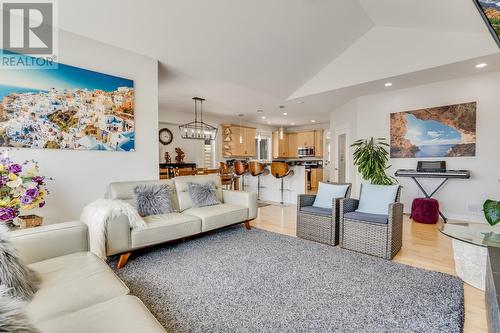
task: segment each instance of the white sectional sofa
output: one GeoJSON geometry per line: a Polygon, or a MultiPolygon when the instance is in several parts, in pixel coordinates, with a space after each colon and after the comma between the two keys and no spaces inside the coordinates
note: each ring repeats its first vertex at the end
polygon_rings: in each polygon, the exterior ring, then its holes
{"type": "Polygon", "coordinates": [[[105,262],[89,252],[87,225],[77,222],[68,222],[10,232],[11,239],[23,260],[41,278],[40,286],[33,299],[26,307],[26,311],[33,324],[43,333],[106,333],[110,332],[133,333],[166,333],[164,329],[139,299],[128,294],[130,290],[112,271],[105,262]]]}
{"type": "Polygon", "coordinates": [[[136,202],[134,191],[136,186],[144,184],[168,184],[175,190],[174,199],[177,212],[168,214],[144,217],[147,227],[139,230],[132,230],[126,217],[119,217],[107,222],[107,236],[106,251],[108,256],[112,255],[121,254],[118,265],[119,269],[124,266],[130,254],[134,250],[165,242],[179,239],[227,226],[244,222],[246,227],[250,229],[249,221],[257,217],[257,194],[253,192],[223,190],[219,175],[186,176],[177,177],[170,180],[141,181],[127,182],[116,182],[109,185],[105,198],[123,200],[135,206],[136,202]],[[188,182],[201,183],[213,182],[216,187],[216,194],[221,204],[213,206],[201,207],[193,207],[188,191],[188,182]]]}

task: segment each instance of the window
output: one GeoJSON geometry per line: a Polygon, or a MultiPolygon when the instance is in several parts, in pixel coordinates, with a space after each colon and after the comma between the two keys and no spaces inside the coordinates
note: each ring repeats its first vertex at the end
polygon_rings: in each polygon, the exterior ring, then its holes
{"type": "Polygon", "coordinates": [[[214,150],[213,141],[209,140],[205,140],[204,142],[203,149],[203,164],[204,168],[212,168],[213,166],[214,154],[214,150]]]}
{"type": "Polygon", "coordinates": [[[272,142],[270,134],[258,133],[256,138],[255,141],[255,151],[256,155],[254,157],[255,159],[260,160],[271,160],[271,146],[272,142]]]}

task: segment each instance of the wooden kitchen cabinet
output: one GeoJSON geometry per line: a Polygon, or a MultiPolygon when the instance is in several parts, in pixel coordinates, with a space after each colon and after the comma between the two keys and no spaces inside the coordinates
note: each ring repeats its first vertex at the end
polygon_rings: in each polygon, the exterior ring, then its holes
{"type": "Polygon", "coordinates": [[[298,147],[297,140],[297,133],[287,133],[288,139],[288,157],[291,158],[297,158],[298,156],[297,151],[298,147]]]}
{"type": "Polygon", "coordinates": [[[319,186],[319,182],[322,182],[323,180],[323,168],[312,168],[311,171],[311,190],[316,192],[319,186]]]}
{"type": "Polygon", "coordinates": [[[315,149],[315,157],[323,157],[323,137],[324,131],[322,130],[316,130],[315,133],[315,141],[314,145],[315,149]]]}
{"type": "Polygon", "coordinates": [[[298,147],[313,147],[315,143],[315,131],[306,131],[302,132],[298,132],[297,135],[297,143],[298,147]]]}
{"type": "Polygon", "coordinates": [[[323,157],[323,130],[315,130],[313,131],[296,132],[284,133],[283,139],[279,140],[279,130],[272,133],[272,155],[274,159],[285,158],[298,158],[297,151],[299,147],[315,147],[315,157],[323,157]]]}
{"type": "Polygon", "coordinates": [[[254,128],[245,127],[244,130],[244,140],[243,144],[244,148],[244,157],[254,157],[256,152],[255,149],[256,129],[254,128]]]}
{"type": "Polygon", "coordinates": [[[249,127],[233,125],[222,125],[223,141],[223,156],[227,158],[236,157],[254,157],[255,153],[255,143],[256,129],[249,127]]]}
{"type": "Polygon", "coordinates": [[[285,158],[289,157],[288,141],[288,137],[289,137],[287,133],[284,133],[282,139],[280,139],[279,132],[280,131],[276,131],[272,133],[273,151],[273,158],[285,158]]]}

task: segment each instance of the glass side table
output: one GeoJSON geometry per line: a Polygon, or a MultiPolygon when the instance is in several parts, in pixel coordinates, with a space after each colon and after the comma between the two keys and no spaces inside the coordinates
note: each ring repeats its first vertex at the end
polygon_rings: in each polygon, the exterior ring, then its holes
{"type": "Polygon", "coordinates": [[[485,223],[479,223],[455,222],[444,223],[440,222],[439,229],[443,234],[452,238],[455,264],[455,268],[458,276],[465,282],[481,290],[485,291],[485,282],[487,259],[487,247],[500,247],[500,225],[495,226],[491,226],[485,223]]]}

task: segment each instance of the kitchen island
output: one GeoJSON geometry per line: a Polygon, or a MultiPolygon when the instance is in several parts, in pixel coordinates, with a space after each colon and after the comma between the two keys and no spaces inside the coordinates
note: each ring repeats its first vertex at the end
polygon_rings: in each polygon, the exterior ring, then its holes
{"type": "MultiPolygon", "coordinates": [[[[297,200],[297,195],[306,193],[306,166],[296,165],[290,167],[294,174],[284,178],[284,203],[291,204],[296,204],[297,200]]],[[[280,190],[281,186],[281,179],[278,179],[270,174],[261,176],[260,183],[261,187],[260,196],[260,201],[280,202],[281,198],[281,194],[280,190]]],[[[241,190],[249,191],[253,191],[257,192],[257,185],[258,181],[257,176],[251,176],[249,173],[244,176],[244,182],[245,186],[241,190]]]]}

